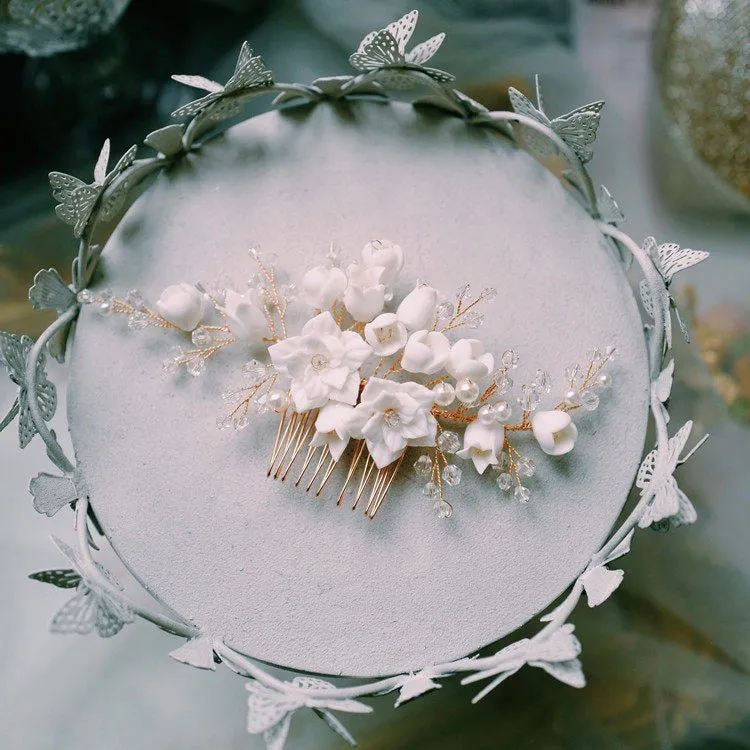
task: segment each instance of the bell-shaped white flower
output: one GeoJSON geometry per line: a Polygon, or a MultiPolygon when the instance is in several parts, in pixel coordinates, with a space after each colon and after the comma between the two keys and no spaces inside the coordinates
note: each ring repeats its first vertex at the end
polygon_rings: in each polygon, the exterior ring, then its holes
{"type": "Polygon", "coordinates": [[[348,267],[348,285],[344,293],[343,299],[345,307],[355,320],[359,322],[370,322],[382,311],[385,300],[385,284],[380,280],[385,269],[381,266],[367,266],[362,264],[354,263],[348,267]]]}
{"type": "Polygon", "coordinates": [[[408,330],[413,331],[432,328],[436,313],[438,302],[438,291],[429,285],[423,284],[414,288],[401,302],[396,313],[399,320],[405,324],[408,330]]]}
{"type": "Polygon", "coordinates": [[[254,302],[249,293],[240,294],[232,290],[226,290],[224,305],[221,309],[227,321],[230,331],[237,341],[250,344],[261,342],[268,334],[268,321],[262,309],[254,302]]]}
{"type": "Polygon", "coordinates": [[[314,426],[316,431],[311,442],[311,446],[320,446],[327,445],[333,459],[338,461],[346,448],[351,437],[349,425],[354,406],[334,401],[330,401],[320,409],[314,426]]]}
{"type": "Polygon", "coordinates": [[[374,353],[379,356],[389,356],[403,348],[407,341],[407,332],[405,327],[393,313],[383,313],[365,326],[364,331],[365,340],[372,348],[374,353]]]}
{"type": "Polygon", "coordinates": [[[350,429],[353,437],[365,439],[369,453],[378,468],[383,468],[397,459],[407,446],[435,446],[437,423],[431,411],[434,400],[432,392],[428,388],[413,382],[403,383],[372,377],[362,391],[360,402],[354,410],[350,422],[350,429]]]}
{"type": "Polygon", "coordinates": [[[486,352],[485,345],[479,339],[461,339],[452,346],[446,367],[447,371],[457,380],[463,378],[480,379],[488,376],[494,367],[494,358],[491,352],[486,352]]]}
{"type": "Polygon", "coordinates": [[[499,424],[487,425],[477,420],[469,424],[464,433],[464,447],[455,454],[459,457],[472,460],[478,473],[482,475],[488,466],[497,464],[499,460],[498,454],[502,451],[504,440],[504,427],[499,424]]]}
{"type": "Polygon", "coordinates": [[[204,302],[203,295],[191,284],[185,282],[172,285],[163,290],[155,305],[158,312],[162,317],[182,330],[188,332],[194,330],[201,322],[204,312],[204,302]]]}
{"type": "Polygon", "coordinates": [[[341,298],[347,286],[346,274],[339,268],[334,267],[316,266],[304,274],[299,290],[299,296],[305,303],[318,310],[325,310],[331,307],[335,302],[341,298]]]}
{"type": "Polygon", "coordinates": [[[531,413],[531,421],[533,434],[543,451],[549,455],[558,456],[570,452],[574,447],[578,433],[577,426],[573,423],[569,413],[561,410],[552,410],[531,413]]]}
{"type": "Polygon", "coordinates": [[[278,373],[291,379],[291,395],[296,411],[301,412],[324,406],[330,400],[353,405],[357,399],[360,382],[359,368],[372,353],[371,347],[354,331],[341,331],[330,312],[326,311],[314,317],[304,325],[301,335],[290,337],[270,346],[268,350],[273,364],[278,373]]]}
{"type": "Polygon", "coordinates": [[[413,373],[433,374],[444,368],[449,357],[451,346],[447,337],[442,333],[434,331],[428,331],[423,329],[415,332],[410,335],[405,347],[401,363],[402,368],[407,371],[413,373]]]}
{"type": "Polygon", "coordinates": [[[403,266],[404,256],[402,248],[398,245],[388,240],[372,240],[365,245],[362,251],[362,257],[366,266],[382,267],[384,270],[380,280],[387,286],[394,284],[403,266]]]}

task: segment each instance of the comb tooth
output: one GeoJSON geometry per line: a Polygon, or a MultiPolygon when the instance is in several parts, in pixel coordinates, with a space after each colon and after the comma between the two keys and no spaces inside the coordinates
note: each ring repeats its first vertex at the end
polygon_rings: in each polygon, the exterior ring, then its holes
{"type": "Polygon", "coordinates": [[[297,417],[293,428],[289,434],[274,475],[274,479],[278,479],[280,475],[284,462],[289,451],[295,443],[297,437],[303,426],[303,420],[302,415],[295,413],[294,417],[297,417]]]}
{"type": "Polygon", "coordinates": [[[323,450],[319,459],[314,473],[309,483],[306,488],[307,493],[312,486],[322,467],[329,452],[328,446],[326,445],[323,450]]]}
{"type": "Polygon", "coordinates": [[[375,500],[378,495],[386,473],[389,467],[385,467],[378,470],[376,474],[375,479],[370,490],[370,495],[364,509],[365,514],[369,516],[372,508],[374,507],[375,500]]]}
{"type": "Polygon", "coordinates": [[[358,444],[353,457],[343,485],[337,500],[337,505],[341,504],[349,484],[355,472],[361,457],[365,444],[365,440],[360,440],[358,444]]]}
{"type": "Polygon", "coordinates": [[[307,412],[303,420],[303,429],[300,430],[300,433],[295,446],[293,454],[281,478],[283,482],[300,452],[307,438],[315,423],[318,414],[311,412],[307,412]]]}
{"type": "Polygon", "coordinates": [[[299,475],[295,483],[295,486],[299,486],[301,481],[309,466],[315,453],[316,453],[321,446],[316,446],[311,444],[308,449],[308,452],[299,475]]]}
{"type": "Polygon", "coordinates": [[[374,463],[371,456],[368,452],[366,461],[359,484],[357,493],[355,497],[355,500],[352,506],[352,510],[355,510],[359,502],[364,491],[370,475],[374,467],[374,463]]]}
{"type": "Polygon", "coordinates": [[[374,519],[375,515],[384,501],[386,496],[395,477],[398,472],[405,455],[405,451],[400,457],[395,464],[393,464],[387,481],[382,489],[373,509],[369,516],[370,520],[374,519]]]}
{"type": "Polygon", "coordinates": [[[323,477],[316,493],[316,496],[320,496],[321,493],[329,479],[337,463],[336,459],[332,457],[323,477]]]}
{"type": "MultiPolygon", "coordinates": [[[[291,435],[294,433],[299,416],[298,412],[292,412],[292,413],[286,425],[278,447],[273,458],[272,469],[279,457],[285,455],[291,439],[291,435]]],[[[277,478],[278,472],[278,467],[276,473],[273,479],[277,478]]]]}
{"type": "Polygon", "coordinates": [[[286,423],[287,409],[284,409],[281,413],[278,427],[275,439],[271,458],[268,469],[267,476],[271,475],[282,441],[282,433],[285,423],[286,423]]]}

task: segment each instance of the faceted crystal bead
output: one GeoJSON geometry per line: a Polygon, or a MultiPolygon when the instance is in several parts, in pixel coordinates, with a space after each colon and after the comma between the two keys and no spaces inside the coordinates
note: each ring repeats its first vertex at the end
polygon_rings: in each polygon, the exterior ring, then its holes
{"type": "Polygon", "coordinates": [[[473,311],[469,311],[462,319],[465,326],[470,329],[477,329],[482,326],[485,320],[485,316],[481,313],[473,311]]]}
{"type": "Polygon", "coordinates": [[[461,378],[457,383],[455,389],[456,398],[463,404],[467,406],[474,405],[478,399],[480,394],[479,387],[476,382],[469,378],[461,378]]]}
{"type": "Polygon", "coordinates": [[[162,374],[164,378],[170,378],[176,374],[179,368],[179,364],[178,360],[172,357],[169,357],[164,360],[162,364],[162,374]]]}
{"type": "Polygon", "coordinates": [[[267,413],[271,409],[270,405],[268,401],[268,395],[264,394],[255,398],[253,402],[254,407],[259,414],[263,414],[267,413]]]}
{"type": "Polygon", "coordinates": [[[588,411],[592,411],[596,410],[599,405],[600,399],[598,395],[594,392],[590,390],[585,390],[581,395],[580,400],[583,407],[588,411]]]}
{"type": "Polygon", "coordinates": [[[437,484],[433,482],[427,482],[423,488],[423,494],[429,498],[434,498],[438,496],[439,492],[439,488],[437,484]]]}
{"type": "Polygon", "coordinates": [[[503,451],[499,454],[498,459],[498,463],[493,468],[498,472],[504,472],[508,470],[510,466],[510,462],[509,457],[507,453],[503,451]]]}
{"type": "Polygon", "coordinates": [[[149,325],[148,317],[144,314],[139,312],[135,312],[128,315],[127,324],[130,331],[141,331],[149,325]]]}
{"type": "Polygon", "coordinates": [[[579,376],[580,372],[580,367],[578,364],[574,364],[567,367],[564,372],[565,378],[569,381],[574,381],[579,376]]]}
{"type": "Polygon", "coordinates": [[[205,371],[206,367],[206,363],[203,357],[192,357],[186,364],[186,369],[189,374],[194,377],[200,377],[205,371]]]}
{"type": "Polygon", "coordinates": [[[137,309],[143,308],[144,304],[144,299],[142,294],[140,290],[136,289],[132,289],[126,294],[125,300],[128,304],[137,309]]]}
{"type": "Polygon", "coordinates": [[[455,486],[461,483],[460,482],[462,477],[462,470],[457,466],[453,464],[449,464],[444,467],[442,474],[442,478],[448,485],[455,486]]]}
{"type": "Polygon", "coordinates": [[[455,400],[455,389],[451,384],[441,381],[436,384],[432,389],[434,396],[435,403],[440,406],[447,407],[455,400]]]}
{"type": "Polygon", "coordinates": [[[518,366],[519,362],[519,355],[514,350],[508,349],[502,353],[501,357],[501,361],[504,367],[514,369],[518,366]]]}
{"type": "Polygon", "coordinates": [[[605,357],[610,361],[614,360],[617,350],[615,346],[610,344],[606,346],[605,351],[605,357]]]}
{"type": "Polygon", "coordinates": [[[113,297],[111,291],[107,289],[98,294],[98,311],[101,315],[106,316],[112,314],[114,310],[113,305],[113,297]]]}
{"type": "Polygon", "coordinates": [[[496,421],[502,424],[510,421],[512,414],[512,408],[508,401],[502,400],[495,403],[494,408],[496,421]]]}
{"type": "Polygon", "coordinates": [[[529,502],[531,495],[530,491],[525,487],[519,484],[514,491],[514,497],[519,503],[525,504],[529,502]]]}
{"type": "Polygon", "coordinates": [[[602,353],[598,347],[594,347],[586,353],[586,360],[594,364],[598,364],[602,358],[602,353]]]}
{"type": "Polygon", "coordinates": [[[89,289],[84,289],[79,291],[77,295],[77,299],[80,304],[87,304],[91,303],[93,296],[89,289]]]}
{"type": "Polygon", "coordinates": [[[522,388],[522,394],[518,399],[521,407],[524,412],[532,412],[537,408],[540,402],[540,396],[537,390],[531,386],[525,384],[522,388]]]}
{"type": "Polygon", "coordinates": [[[449,430],[445,430],[438,435],[437,442],[439,449],[445,453],[454,453],[460,449],[461,445],[460,437],[456,432],[449,430]]]}
{"type": "Polygon", "coordinates": [[[497,297],[497,289],[491,287],[487,287],[482,290],[481,294],[481,298],[486,302],[490,303],[495,301],[497,297]]]}
{"type": "Polygon", "coordinates": [[[213,338],[210,331],[203,327],[198,327],[191,333],[191,340],[194,346],[198,348],[207,348],[211,346],[213,342],[213,338]]]}
{"type": "Polygon", "coordinates": [[[512,476],[508,472],[504,472],[499,474],[496,480],[497,485],[501,490],[505,492],[509,492],[512,486],[513,482],[512,476]]]}
{"type": "Polygon", "coordinates": [[[217,419],[216,424],[217,428],[221,430],[225,430],[233,426],[233,422],[232,417],[226,416],[222,416],[217,419]]]}
{"type": "Polygon", "coordinates": [[[432,461],[428,455],[424,454],[419,456],[413,465],[416,475],[422,478],[427,478],[432,473],[432,461]]]}
{"type": "Polygon", "coordinates": [[[489,425],[495,422],[495,407],[491,404],[484,404],[478,411],[478,418],[481,423],[489,425]]]}
{"type": "Polygon", "coordinates": [[[241,372],[253,382],[257,382],[265,373],[266,368],[262,363],[255,359],[254,359],[242,365],[241,372]]]}
{"type": "Polygon", "coordinates": [[[437,510],[438,518],[442,519],[446,519],[452,517],[452,506],[444,500],[440,500],[436,505],[437,510]]]}
{"type": "Polygon", "coordinates": [[[547,394],[551,393],[552,385],[551,377],[548,372],[537,368],[534,380],[532,384],[540,393],[547,394]]]}
{"type": "Polygon", "coordinates": [[[250,421],[247,414],[240,414],[234,418],[233,422],[233,426],[236,431],[241,431],[245,429],[249,426],[250,421]]]}
{"type": "Polygon", "coordinates": [[[450,302],[445,301],[441,303],[437,306],[437,315],[440,320],[445,320],[449,319],[453,316],[454,312],[454,305],[450,302]]]}
{"type": "Polygon", "coordinates": [[[400,424],[401,420],[399,413],[396,409],[386,409],[383,416],[385,423],[390,427],[396,427],[400,424]]]}
{"type": "Polygon", "coordinates": [[[496,387],[496,393],[503,395],[512,389],[513,385],[513,381],[512,379],[505,370],[499,370],[494,373],[493,380],[496,387]]]}
{"type": "Polygon", "coordinates": [[[520,457],[516,462],[516,466],[519,472],[523,476],[528,477],[532,477],[535,472],[535,464],[533,460],[529,458],[525,457],[520,457]]]}

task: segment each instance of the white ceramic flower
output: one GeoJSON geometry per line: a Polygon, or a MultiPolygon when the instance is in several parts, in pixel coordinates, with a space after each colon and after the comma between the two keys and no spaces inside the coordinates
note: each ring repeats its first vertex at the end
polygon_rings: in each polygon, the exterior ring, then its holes
{"type": "Polygon", "coordinates": [[[434,331],[420,330],[411,334],[405,347],[401,365],[404,370],[413,373],[433,374],[444,368],[449,357],[451,346],[447,337],[442,333],[434,331]]]}
{"type": "Polygon", "coordinates": [[[245,294],[240,294],[232,290],[227,290],[225,295],[224,306],[221,310],[226,318],[231,333],[239,342],[252,344],[261,342],[268,334],[268,322],[262,309],[254,302],[249,293],[245,294]]]}
{"type": "Polygon", "coordinates": [[[414,288],[401,302],[396,313],[399,320],[405,324],[408,330],[413,331],[429,329],[433,326],[438,303],[438,291],[425,283],[414,288]]]}
{"type": "Polygon", "coordinates": [[[348,404],[333,401],[329,401],[326,405],[321,408],[315,423],[316,432],[311,442],[311,446],[328,446],[332,458],[338,461],[343,453],[351,437],[349,424],[354,407],[348,404]]]}
{"type": "Polygon", "coordinates": [[[382,283],[390,286],[395,282],[403,266],[404,260],[404,256],[402,248],[398,245],[388,240],[372,240],[365,245],[362,251],[362,257],[366,266],[371,267],[381,267],[384,269],[381,279],[382,283]]]}
{"type": "Polygon", "coordinates": [[[432,392],[424,386],[411,382],[401,383],[374,377],[369,380],[362,393],[360,402],[353,411],[350,423],[352,436],[365,439],[369,453],[378,468],[383,468],[396,460],[407,446],[435,446],[437,423],[431,411],[434,400],[432,392]]]}
{"type": "Polygon", "coordinates": [[[491,352],[487,352],[484,345],[479,339],[461,339],[452,346],[446,367],[447,371],[457,380],[466,377],[474,379],[480,379],[487,376],[494,369],[494,358],[491,352]]]}
{"type": "Polygon", "coordinates": [[[184,331],[192,331],[200,324],[204,311],[204,302],[203,295],[191,284],[184,282],[167,287],[161,294],[155,305],[158,312],[165,319],[184,331]]]}
{"type": "Polygon", "coordinates": [[[383,313],[365,326],[364,331],[365,340],[372,348],[374,353],[379,356],[389,356],[403,348],[407,341],[407,333],[406,328],[393,313],[383,313]]]}
{"type": "Polygon", "coordinates": [[[497,464],[499,459],[498,454],[502,449],[504,441],[504,426],[497,424],[487,425],[477,420],[469,424],[464,433],[464,447],[455,454],[459,457],[472,460],[478,473],[482,475],[488,466],[497,464]]]}
{"type": "Polygon", "coordinates": [[[385,284],[380,280],[385,269],[381,266],[368,266],[363,264],[353,263],[348,266],[348,285],[344,293],[343,299],[345,307],[355,320],[359,322],[370,322],[382,311],[385,300],[385,284]]]}
{"type": "Polygon", "coordinates": [[[556,456],[566,454],[573,449],[578,433],[576,426],[567,412],[560,410],[533,412],[531,416],[532,431],[541,448],[546,454],[556,456]]]}
{"type": "Polygon", "coordinates": [[[347,286],[346,274],[339,268],[334,267],[316,266],[305,273],[299,290],[299,294],[302,300],[313,308],[319,310],[325,310],[331,307],[333,303],[341,298],[347,286]]]}
{"type": "Polygon", "coordinates": [[[323,406],[330,400],[351,404],[356,403],[360,382],[359,368],[372,352],[371,347],[354,331],[341,331],[330,312],[326,311],[314,317],[305,324],[300,335],[287,338],[269,347],[268,351],[274,366],[279,373],[291,378],[291,394],[296,410],[300,412],[323,406]]]}

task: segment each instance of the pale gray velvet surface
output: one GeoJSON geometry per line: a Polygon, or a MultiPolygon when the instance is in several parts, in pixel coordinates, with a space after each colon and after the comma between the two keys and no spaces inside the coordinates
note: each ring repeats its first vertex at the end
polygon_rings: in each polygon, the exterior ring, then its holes
{"type": "Polygon", "coordinates": [[[532,378],[536,366],[551,370],[559,394],[563,369],[593,345],[616,344],[621,353],[612,370],[616,385],[597,412],[576,415],[581,435],[573,455],[558,459],[547,458],[527,437],[518,446],[537,461],[538,473],[528,484],[535,497],[525,508],[499,494],[490,476],[479,478],[463,463],[465,481],[450,493],[456,510],[451,521],[439,521],[411,476],[396,483],[376,521],[265,478],[265,466],[276,427],[273,416],[259,417],[247,432],[235,435],[214,428],[223,407],[219,393],[242,379],[236,367],[248,356],[217,356],[202,380],[162,381],[160,364],[176,335],[157,331],[129,333],[123,319],[98,319],[84,308],[76,339],[68,394],[71,434],[96,509],[112,541],[134,572],[164,601],[208,631],[254,657],[297,669],[354,676],[392,673],[467,654],[517,628],[543,608],[571,582],[608,533],[624,502],[643,448],[647,410],[647,367],[640,320],[630,289],[588,217],[539,164],[500,139],[448,118],[430,118],[403,105],[363,104],[336,109],[322,105],[308,113],[265,115],[242,125],[158,181],[131,210],[106,248],[102,282],[121,295],[138,286],[152,301],[170,282],[216,279],[223,271],[240,281],[253,273],[246,249],[254,241],[279,255],[280,264],[296,276],[320,259],[333,238],[353,257],[371,236],[397,240],[408,253],[403,280],[423,278],[450,293],[463,281],[497,286],[500,294],[479,334],[496,353],[513,346],[523,357],[516,379],[532,378]]]}

